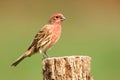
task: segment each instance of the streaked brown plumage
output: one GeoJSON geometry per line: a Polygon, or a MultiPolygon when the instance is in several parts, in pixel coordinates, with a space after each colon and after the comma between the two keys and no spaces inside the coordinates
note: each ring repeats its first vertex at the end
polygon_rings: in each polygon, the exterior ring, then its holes
{"type": "Polygon", "coordinates": [[[43,56],[44,58],[49,56],[46,54],[47,50],[53,46],[59,39],[61,34],[61,24],[64,19],[65,19],[63,15],[61,14],[55,14],[51,16],[48,22],[36,35],[32,43],[29,47],[27,51],[22,55],[13,63],[12,64],[11,66],[17,66],[17,64],[21,62],[24,58],[29,57],[37,52],[43,53],[43,56]]]}

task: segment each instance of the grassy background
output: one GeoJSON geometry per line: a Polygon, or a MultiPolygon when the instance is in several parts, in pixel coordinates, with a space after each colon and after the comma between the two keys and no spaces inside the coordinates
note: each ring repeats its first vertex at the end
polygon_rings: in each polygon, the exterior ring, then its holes
{"type": "Polygon", "coordinates": [[[22,62],[15,68],[11,67],[10,64],[16,59],[23,53],[24,53],[30,44],[34,36],[37,32],[47,21],[50,15],[54,14],[55,13],[63,13],[66,18],[67,18],[62,25],[62,34],[61,38],[57,44],[48,52],[50,56],[61,56],[82,55],[87,55],[92,57],[91,70],[91,72],[95,80],[119,80],[120,70],[120,1],[118,0],[96,0],[98,1],[92,0],[0,0],[0,47],[1,45],[0,52],[0,80],[42,80],[41,61],[42,57],[39,53],[31,57],[26,59],[22,62]]]}

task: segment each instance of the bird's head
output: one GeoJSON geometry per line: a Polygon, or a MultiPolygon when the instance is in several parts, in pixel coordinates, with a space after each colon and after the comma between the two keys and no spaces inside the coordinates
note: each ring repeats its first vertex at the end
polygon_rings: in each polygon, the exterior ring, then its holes
{"type": "Polygon", "coordinates": [[[55,14],[50,17],[49,22],[50,24],[54,23],[52,24],[57,23],[59,22],[60,24],[64,19],[65,21],[65,16],[64,18],[63,14],[57,13],[59,14],[55,14]]]}

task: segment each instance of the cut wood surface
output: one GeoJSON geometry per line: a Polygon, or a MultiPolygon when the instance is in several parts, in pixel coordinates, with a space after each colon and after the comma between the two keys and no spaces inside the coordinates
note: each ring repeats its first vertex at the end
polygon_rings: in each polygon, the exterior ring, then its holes
{"type": "Polygon", "coordinates": [[[90,64],[91,58],[88,56],[65,56],[63,57],[55,57],[47,58],[43,59],[42,63],[43,75],[43,80],[93,80],[93,79],[90,74],[90,64]]]}

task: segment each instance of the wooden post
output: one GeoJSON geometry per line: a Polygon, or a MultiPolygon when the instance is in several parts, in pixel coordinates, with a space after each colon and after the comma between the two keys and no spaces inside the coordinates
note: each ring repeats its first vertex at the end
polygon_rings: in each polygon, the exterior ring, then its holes
{"type": "Polygon", "coordinates": [[[64,57],[55,57],[47,58],[43,59],[42,63],[43,75],[43,80],[93,80],[93,79],[90,75],[90,62],[91,58],[88,56],[66,56],[64,57]]]}

